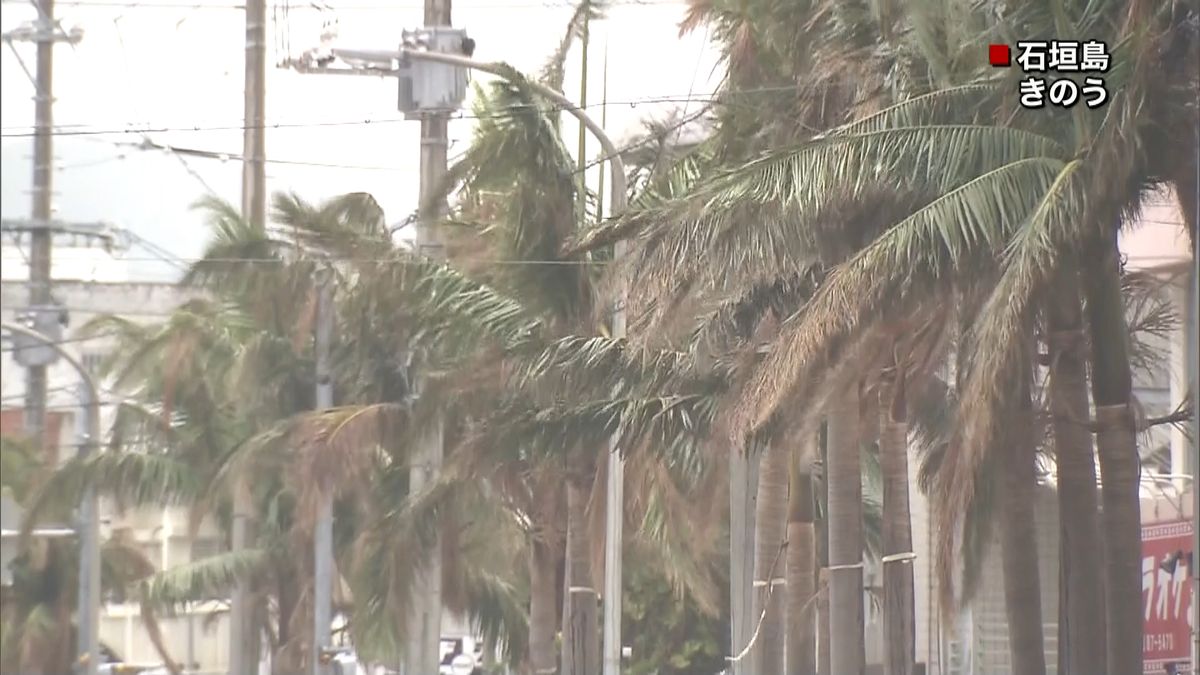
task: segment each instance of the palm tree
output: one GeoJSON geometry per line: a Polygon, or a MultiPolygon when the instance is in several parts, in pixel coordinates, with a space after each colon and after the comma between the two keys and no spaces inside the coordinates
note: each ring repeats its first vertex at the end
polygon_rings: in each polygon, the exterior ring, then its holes
{"type": "MultiPolygon", "coordinates": [[[[539,101],[527,89],[508,82],[493,84],[487,94],[477,89],[477,108],[483,121],[467,154],[450,172],[462,185],[457,222],[487,224],[478,230],[479,249],[489,255],[547,264],[518,265],[485,273],[493,286],[521,299],[522,304],[545,313],[544,326],[553,335],[598,333],[592,314],[595,298],[586,257],[561,257],[558,252],[580,226],[576,215],[577,185],[574,165],[562,141],[556,119],[539,109],[539,101]],[[495,115],[495,110],[525,110],[519,115],[495,115]]],[[[562,672],[588,675],[599,670],[598,597],[592,569],[587,507],[596,473],[594,458],[600,445],[564,447],[566,462],[566,591],[563,614],[562,672]]]]}
{"type": "MultiPolygon", "coordinates": [[[[729,64],[728,109],[724,107],[715,147],[728,168],[774,144],[794,142],[841,120],[840,116],[863,105],[870,107],[880,80],[870,68],[854,69],[854,78],[832,77],[827,64],[836,61],[841,70],[863,61],[860,52],[872,42],[869,33],[889,24],[890,18],[862,16],[857,27],[839,7],[831,11],[804,3],[712,3],[694,3],[682,28],[687,31],[707,22],[713,27],[729,64]],[[791,89],[798,80],[812,87],[791,89]],[[830,31],[834,37],[823,42],[823,32],[830,31]]],[[[644,306],[650,333],[693,305],[730,296],[740,299],[770,287],[772,279],[787,279],[825,261],[838,262],[857,237],[846,232],[781,230],[772,223],[764,230],[744,212],[731,212],[723,223],[697,215],[715,204],[714,193],[699,190],[677,211],[655,205],[626,225],[618,225],[606,236],[619,236],[633,231],[637,246],[629,264],[636,293],[630,304],[644,306]],[[687,252],[704,250],[703,262],[687,252]]],[[[862,633],[862,586],[861,526],[835,528],[838,556],[847,558],[834,572],[835,613],[846,620],[842,631],[835,631],[844,648],[840,667],[861,670],[863,648],[862,633]]],[[[841,526],[862,521],[861,497],[852,492],[861,481],[856,462],[860,440],[855,432],[845,439],[838,457],[830,457],[829,470],[850,493],[836,488],[830,500],[830,514],[841,526]]],[[[764,573],[770,568],[785,491],[778,488],[785,478],[764,474],[760,482],[756,585],[765,584],[764,573]]],[[[772,636],[782,635],[782,614],[772,614],[764,627],[766,669],[781,663],[782,645],[770,645],[772,636]]],[[[857,378],[847,378],[844,385],[850,393],[860,388],[857,378]]],[[[834,408],[857,417],[859,405],[834,408]]],[[[763,467],[768,472],[782,471],[783,462],[763,467]]],[[[773,291],[787,298],[794,288],[777,288],[773,291]]],[[[768,196],[762,193],[745,193],[753,199],[768,196]]]]}
{"type": "MultiPolygon", "coordinates": [[[[78,546],[71,540],[22,538],[20,550],[11,562],[12,584],[4,588],[0,622],[0,664],[6,671],[45,674],[69,672],[75,667],[71,646],[76,643],[74,618],[77,614],[78,546]]],[[[30,506],[23,528],[31,530],[48,522],[63,522],[70,511],[70,505],[36,503],[50,473],[47,469],[45,453],[37,452],[32,444],[6,436],[0,444],[0,456],[4,468],[2,482],[4,492],[18,504],[30,506]]],[[[155,567],[135,543],[118,530],[100,546],[102,596],[124,599],[141,581],[155,573],[155,567]]],[[[179,674],[179,667],[166,650],[153,605],[142,602],[143,624],[167,668],[175,675],[179,674]]]]}
{"type": "MultiPolygon", "coordinates": [[[[662,240],[677,241],[685,232],[711,260],[729,250],[738,232],[733,225],[757,199],[766,207],[755,211],[757,250],[781,250],[799,224],[821,222],[832,206],[879,198],[876,179],[881,175],[919,197],[913,212],[835,269],[803,312],[785,325],[777,342],[785,347],[768,356],[742,407],[743,421],[734,431],[752,431],[767,423],[785,401],[791,409],[799,386],[810,401],[824,388],[811,386],[826,362],[831,344],[859,344],[898,301],[911,303],[951,284],[955,271],[1005,250],[991,302],[983,306],[971,350],[979,350],[966,397],[965,439],[946,484],[943,507],[952,522],[970,512],[971,489],[997,418],[998,374],[1009,366],[1024,323],[1016,321],[1033,294],[1048,283],[1057,252],[1083,241],[1080,223],[1100,221],[1085,214],[1108,207],[1102,197],[1131,194],[1107,181],[1104,188],[1089,189],[1089,181],[1113,179],[1097,171],[1109,162],[1075,160],[1076,150],[1055,139],[1070,136],[1052,131],[1062,120],[1017,115],[1012,123],[993,127],[974,121],[978,104],[994,109],[1002,101],[990,98],[995,84],[951,88],[909,101],[828,134],[818,142],[746,165],[707,184],[690,203],[693,210],[654,214],[659,221],[693,223],[662,240]],[[957,139],[969,139],[967,155],[958,151],[957,139]],[[705,213],[697,218],[694,204],[705,204],[705,213]]],[[[1138,158],[1136,146],[1121,144],[1144,137],[1118,132],[1123,117],[1072,116],[1078,137],[1099,139],[1088,157],[1104,151],[1138,158]]],[[[1115,558],[1128,562],[1136,549],[1129,524],[1135,490],[1115,476],[1112,489],[1123,495],[1119,532],[1105,541],[1125,552],[1115,558]]],[[[1152,76],[1121,101],[1121,109],[1155,115],[1171,128],[1187,113],[1166,103],[1151,111],[1136,104],[1156,84],[1152,76]]],[[[1070,10],[1088,30],[1104,24],[1121,9],[1120,3],[1094,4],[1070,10]]],[[[1128,564],[1108,575],[1130,593],[1120,608],[1108,607],[1109,615],[1135,619],[1128,564]]],[[[1146,63],[1152,51],[1141,33],[1131,50],[1130,63],[1146,63]]],[[[705,280],[669,263],[654,267],[684,276],[682,289],[705,280]]],[[[760,276],[788,263],[786,258],[756,257],[760,276]]],[[[1129,670],[1133,660],[1113,655],[1109,669],[1129,670]]],[[[648,267],[656,249],[664,258],[674,247],[657,245],[638,265],[648,267]]],[[[718,268],[727,276],[738,269],[736,258],[718,268]]],[[[1138,630],[1122,630],[1120,639],[1130,646],[1138,630]]],[[[944,546],[943,567],[951,565],[953,545],[944,546]]],[[[1174,166],[1142,176],[1172,174],[1174,166]]],[[[1164,96],[1154,100],[1181,101],[1185,98],[1164,96]]]]}

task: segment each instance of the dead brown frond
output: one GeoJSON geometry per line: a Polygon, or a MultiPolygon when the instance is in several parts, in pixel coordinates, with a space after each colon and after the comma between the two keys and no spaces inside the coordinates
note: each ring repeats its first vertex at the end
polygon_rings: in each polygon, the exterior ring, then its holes
{"type": "Polygon", "coordinates": [[[679,24],[679,37],[682,37],[692,32],[709,21],[714,11],[713,0],[687,0],[687,6],[684,17],[679,24]]]}
{"type": "Polygon", "coordinates": [[[294,327],[291,332],[291,342],[293,353],[298,356],[302,354],[312,335],[316,317],[318,289],[314,286],[308,289],[294,327]]]}
{"type": "Polygon", "coordinates": [[[300,503],[305,506],[299,511],[314,517],[319,495],[343,494],[352,495],[370,481],[372,470],[382,461],[383,449],[394,449],[397,443],[402,443],[415,428],[407,405],[393,403],[381,403],[372,405],[338,407],[302,415],[293,425],[289,435],[297,450],[291,472],[296,485],[300,503]]]}

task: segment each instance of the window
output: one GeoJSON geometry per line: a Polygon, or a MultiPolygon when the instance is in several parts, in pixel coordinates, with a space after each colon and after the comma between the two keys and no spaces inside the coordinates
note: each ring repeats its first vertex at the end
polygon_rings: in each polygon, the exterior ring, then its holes
{"type": "Polygon", "coordinates": [[[105,358],[105,354],[98,352],[85,352],[82,356],[81,363],[85,370],[92,374],[98,373],[105,358]]]}
{"type": "Polygon", "coordinates": [[[222,539],[215,537],[198,537],[192,541],[191,548],[191,561],[197,561],[220,554],[223,550],[222,539]]]}

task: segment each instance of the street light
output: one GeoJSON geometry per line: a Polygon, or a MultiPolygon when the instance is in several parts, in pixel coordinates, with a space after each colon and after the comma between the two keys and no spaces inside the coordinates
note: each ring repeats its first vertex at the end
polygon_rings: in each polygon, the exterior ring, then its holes
{"type": "MultiPolygon", "coordinates": [[[[81,675],[96,675],[100,658],[98,627],[100,600],[99,520],[95,489],[89,484],[85,488],[79,504],[78,523],[80,554],[77,608],[77,659],[74,670],[81,675]]],[[[56,352],[77,371],[82,381],[81,402],[85,415],[85,434],[78,451],[80,457],[87,457],[95,450],[100,431],[99,404],[99,390],[95,381],[82,364],[63,348],[59,342],[39,332],[15,323],[5,321],[0,323],[0,328],[42,345],[56,352]]]]}
{"type": "MultiPolygon", "coordinates": [[[[405,64],[411,61],[423,61],[485,72],[510,81],[519,72],[504,62],[482,62],[471,59],[475,44],[457,31],[450,29],[444,31],[446,38],[461,37],[461,55],[411,47],[415,42],[410,40],[399,50],[366,50],[337,48],[327,44],[306,54],[300,59],[289,59],[282,64],[302,73],[411,77],[405,64]],[[349,68],[329,68],[337,59],[347,64],[349,68]]],[[[621,668],[621,637],[623,494],[624,460],[613,442],[607,460],[605,556],[603,606],[603,675],[619,675],[621,668]]],[[[611,162],[610,204],[612,216],[621,216],[627,208],[627,182],[621,153],[602,127],[562,93],[537,81],[522,78],[522,83],[577,119],[599,142],[606,159],[611,162]]],[[[618,338],[626,336],[623,302],[619,302],[614,313],[612,334],[618,338]]],[[[420,108],[407,90],[401,90],[403,107],[420,108]]],[[[618,260],[624,253],[625,243],[617,242],[613,257],[618,260]]],[[[331,556],[331,552],[321,551],[318,555],[331,556]]],[[[434,43],[440,40],[439,34],[434,34],[434,43]]]]}

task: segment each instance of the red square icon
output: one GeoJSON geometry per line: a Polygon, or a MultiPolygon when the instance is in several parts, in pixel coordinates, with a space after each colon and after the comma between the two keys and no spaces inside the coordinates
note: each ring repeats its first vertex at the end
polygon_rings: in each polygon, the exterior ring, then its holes
{"type": "Polygon", "coordinates": [[[989,58],[990,64],[994,67],[1011,67],[1011,51],[1009,46],[1000,44],[991,44],[989,47],[989,58]]]}

